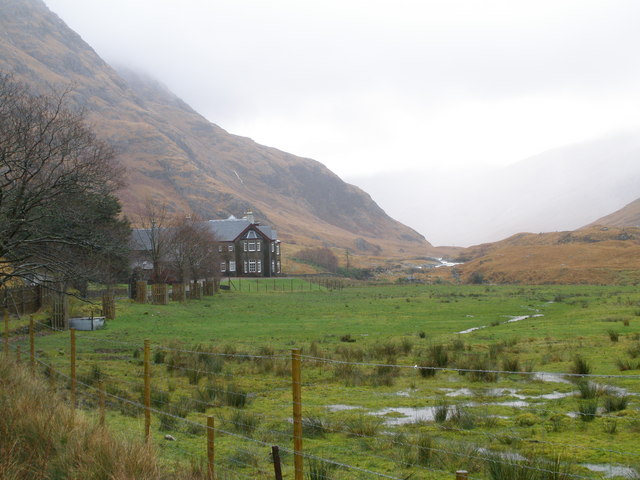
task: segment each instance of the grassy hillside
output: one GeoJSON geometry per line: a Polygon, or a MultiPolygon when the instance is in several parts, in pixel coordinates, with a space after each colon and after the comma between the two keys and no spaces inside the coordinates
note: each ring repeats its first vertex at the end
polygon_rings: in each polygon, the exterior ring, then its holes
{"type": "Polygon", "coordinates": [[[454,268],[463,282],[481,281],[491,283],[511,283],[534,284],[554,283],[563,284],[637,284],[640,280],[640,229],[593,226],[570,232],[558,232],[537,234],[523,233],[498,242],[471,247],[462,251],[456,259],[465,263],[454,268]]]}
{"type": "Polygon", "coordinates": [[[640,199],[638,199],[623,207],[623,208],[614,212],[595,221],[590,225],[604,225],[618,227],[640,227],[640,199]]]}

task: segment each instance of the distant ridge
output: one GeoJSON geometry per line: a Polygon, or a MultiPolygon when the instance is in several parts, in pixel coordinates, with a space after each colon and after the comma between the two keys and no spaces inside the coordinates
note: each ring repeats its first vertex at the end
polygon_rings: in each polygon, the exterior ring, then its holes
{"type": "Polygon", "coordinates": [[[247,138],[232,135],[204,118],[156,81],[129,71],[117,71],[102,60],[95,51],[39,0],[0,0],[0,69],[40,90],[73,86],[71,97],[75,104],[85,109],[100,136],[111,141],[117,148],[128,171],[129,186],[120,194],[126,213],[136,215],[148,199],[169,204],[177,211],[191,210],[205,218],[226,218],[230,213],[240,217],[247,208],[253,210],[257,218],[274,226],[285,242],[345,248],[357,253],[396,256],[422,254],[431,247],[421,234],[389,217],[364,191],[343,181],[319,162],[260,145],[247,138]]]}
{"type": "Polygon", "coordinates": [[[637,199],[618,210],[597,220],[589,225],[603,225],[619,227],[640,227],[640,199],[637,199]]]}

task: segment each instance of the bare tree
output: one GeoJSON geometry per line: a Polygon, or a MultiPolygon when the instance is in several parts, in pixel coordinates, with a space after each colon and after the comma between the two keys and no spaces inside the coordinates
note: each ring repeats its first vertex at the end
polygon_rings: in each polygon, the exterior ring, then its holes
{"type": "Polygon", "coordinates": [[[113,194],[121,185],[123,171],[116,161],[111,147],[98,139],[85,122],[83,113],[72,111],[66,107],[67,92],[44,95],[33,94],[27,87],[14,81],[10,76],[0,73],[0,287],[14,277],[29,279],[45,274],[55,274],[57,279],[88,272],[79,266],[91,257],[95,261],[97,256],[115,254],[117,249],[126,245],[128,223],[119,219],[120,206],[113,194]],[[110,225],[118,228],[107,236],[110,225]]]}
{"type": "Polygon", "coordinates": [[[169,261],[169,252],[173,234],[171,230],[173,222],[168,210],[168,205],[165,203],[156,203],[151,199],[147,199],[143,212],[138,216],[137,223],[138,229],[134,230],[133,235],[133,240],[143,259],[149,261],[152,265],[152,276],[151,280],[155,283],[162,283],[167,281],[169,273],[167,269],[167,264],[169,261]]]}
{"type": "Polygon", "coordinates": [[[206,223],[197,217],[191,215],[184,217],[178,218],[171,229],[171,236],[169,257],[180,281],[194,281],[205,278],[218,278],[220,274],[219,266],[220,262],[215,236],[206,223]]]}

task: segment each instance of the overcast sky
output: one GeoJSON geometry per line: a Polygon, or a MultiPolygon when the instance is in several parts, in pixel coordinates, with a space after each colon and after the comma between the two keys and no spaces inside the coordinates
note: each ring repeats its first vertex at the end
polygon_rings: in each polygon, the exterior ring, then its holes
{"type": "Polygon", "coordinates": [[[47,5],[87,41],[107,62],[123,64],[154,76],[211,121],[234,133],[250,137],[258,142],[320,161],[342,177],[403,169],[442,170],[505,165],[558,146],[593,138],[624,128],[640,127],[640,2],[633,0],[530,0],[383,0],[45,0],[47,5]]]}

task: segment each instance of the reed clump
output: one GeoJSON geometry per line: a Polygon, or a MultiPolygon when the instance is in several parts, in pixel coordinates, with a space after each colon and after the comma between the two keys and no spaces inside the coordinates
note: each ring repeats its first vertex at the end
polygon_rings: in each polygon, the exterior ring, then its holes
{"type": "Polygon", "coordinates": [[[52,391],[42,379],[32,377],[27,370],[15,364],[0,363],[0,439],[0,478],[16,480],[36,480],[54,478],[80,478],[88,480],[175,480],[195,478],[192,471],[181,473],[163,472],[152,447],[141,442],[135,442],[115,435],[107,428],[101,427],[91,421],[79,411],[73,412],[62,396],[52,391]]]}

